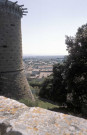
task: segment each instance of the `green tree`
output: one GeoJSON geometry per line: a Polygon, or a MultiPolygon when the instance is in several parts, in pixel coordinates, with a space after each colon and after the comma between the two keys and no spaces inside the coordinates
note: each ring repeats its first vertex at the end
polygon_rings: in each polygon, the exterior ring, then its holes
{"type": "Polygon", "coordinates": [[[64,64],[57,64],[53,66],[53,75],[50,76],[46,78],[42,84],[42,86],[40,90],[40,95],[39,93],[40,97],[41,97],[51,100],[55,102],[59,102],[62,103],[66,102],[66,95],[67,93],[65,89],[65,85],[66,85],[64,77],[64,71],[65,67],[64,69],[64,64]]]}
{"type": "Polygon", "coordinates": [[[65,73],[65,65],[63,64],[56,64],[58,65],[54,65],[53,70],[53,99],[54,101],[62,103],[62,102],[66,102],[66,96],[67,92],[65,88],[66,88],[65,73]]]}
{"type": "Polygon", "coordinates": [[[67,35],[66,39],[67,49],[69,53],[69,54],[66,64],[66,73],[67,89],[68,93],[72,93],[73,98],[72,103],[75,106],[80,108],[84,102],[84,104],[87,104],[87,24],[79,28],[77,32],[75,37],[68,37],[67,35]]]}
{"type": "Polygon", "coordinates": [[[51,75],[45,79],[42,84],[42,86],[40,90],[39,96],[43,98],[45,98],[51,100],[52,98],[53,84],[53,76],[51,75]]]}
{"type": "Polygon", "coordinates": [[[70,103],[72,108],[76,108],[74,109],[81,111],[84,105],[85,112],[87,112],[87,24],[79,28],[78,29],[76,34],[75,37],[71,37],[66,36],[66,40],[67,48],[69,54],[66,59],[66,61],[62,64],[60,64],[54,65],[53,70],[53,77],[52,79],[48,78],[43,83],[40,95],[41,95],[46,98],[58,102],[66,102],[67,99],[67,103],[70,103]]]}

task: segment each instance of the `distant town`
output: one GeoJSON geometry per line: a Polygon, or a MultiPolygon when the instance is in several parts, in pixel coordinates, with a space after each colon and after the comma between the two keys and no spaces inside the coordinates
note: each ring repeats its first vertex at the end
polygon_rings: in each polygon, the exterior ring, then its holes
{"type": "Polygon", "coordinates": [[[33,80],[31,79],[36,79],[40,80],[44,78],[45,78],[53,73],[53,65],[57,64],[58,63],[62,63],[64,60],[66,56],[25,56],[24,58],[23,56],[24,65],[26,73],[27,78],[33,80]]]}

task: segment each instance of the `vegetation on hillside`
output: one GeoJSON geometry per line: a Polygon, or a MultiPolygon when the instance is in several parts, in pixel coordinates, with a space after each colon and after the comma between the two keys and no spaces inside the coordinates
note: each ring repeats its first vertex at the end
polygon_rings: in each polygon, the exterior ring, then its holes
{"type": "Polygon", "coordinates": [[[77,111],[86,113],[87,109],[87,24],[79,28],[78,29],[78,30],[75,37],[71,37],[66,36],[66,40],[67,48],[69,54],[67,57],[66,61],[62,64],[60,64],[54,65],[53,70],[53,76],[48,77],[43,83],[41,89],[40,88],[40,93],[39,95],[44,98],[52,100],[56,102],[67,103],[68,106],[72,108],[74,108],[75,112],[77,109],[77,111]]]}
{"type": "Polygon", "coordinates": [[[79,28],[78,29],[76,34],[75,37],[71,37],[66,36],[66,40],[67,48],[69,54],[63,63],[59,63],[53,66],[53,74],[46,78],[40,81],[36,80],[30,81],[29,79],[29,83],[31,86],[32,93],[34,94],[36,98],[36,102],[32,103],[31,101],[22,100],[21,102],[22,102],[29,106],[38,106],[43,108],[50,109],[54,111],[59,111],[70,114],[74,113],[74,115],[79,114],[83,115],[83,117],[87,118],[87,24],[79,28]],[[55,104],[57,104],[57,106],[50,104],[52,102],[55,104]],[[49,101],[50,103],[48,103],[49,101]]]}
{"type": "Polygon", "coordinates": [[[31,107],[40,107],[46,109],[52,110],[53,108],[57,108],[58,110],[59,106],[49,102],[49,101],[42,100],[37,98],[35,101],[33,101],[26,99],[22,99],[18,101],[22,103],[23,103],[28,106],[31,107]]]}

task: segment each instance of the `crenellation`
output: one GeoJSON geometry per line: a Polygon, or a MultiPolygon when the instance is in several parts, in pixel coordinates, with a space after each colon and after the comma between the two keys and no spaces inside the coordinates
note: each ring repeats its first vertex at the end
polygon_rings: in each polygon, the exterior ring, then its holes
{"type": "Polygon", "coordinates": [[[14,3],[10,1],[6,2],[8,3],[2,2],[0,2],[0,11],[5,13],[9,13],[17,16],[18,17],[22,17],[23,13],[23,12],[20,6],[15,3],[14,3]]]}

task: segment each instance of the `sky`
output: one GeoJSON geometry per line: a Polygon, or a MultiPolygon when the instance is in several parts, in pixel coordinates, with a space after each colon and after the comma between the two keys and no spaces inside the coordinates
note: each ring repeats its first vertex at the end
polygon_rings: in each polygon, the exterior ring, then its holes
{"type": "MultiPolygon", "coordinates": [[[[65,36],[66,35],[71,36],[75,36],[75,35],[77,31],[78,27],[82,26],[82,25],[87,23],[87,0],[18,0],[18,3],[19,5],[24,4],[26,9],[27,7],[28,9],[28,14],[22,18],[22,41],[23,51],[23,55],[66,55],[69,53],[66,51],[65,36]]],[[[12,0],[13,2],[16,0],[12,0]]]]}

